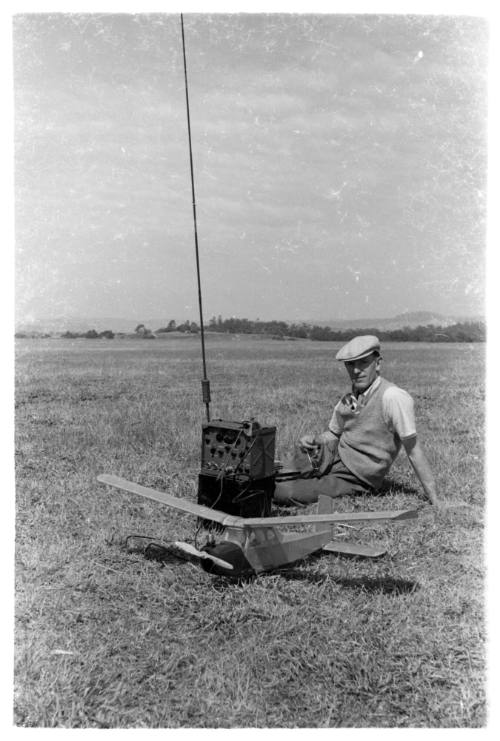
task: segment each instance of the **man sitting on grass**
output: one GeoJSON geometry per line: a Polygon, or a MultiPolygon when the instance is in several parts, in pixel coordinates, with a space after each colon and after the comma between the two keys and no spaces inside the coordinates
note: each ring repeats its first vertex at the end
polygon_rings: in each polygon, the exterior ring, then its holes
{"type": "Polygon", "coordinates": [[[300,449],[310,457],[314,469],[303,475],[309,477],[291,481],[283,481],[276,484],[274,499],[277,503],[308,503],[316,501],[319,493],[335,497],[347,494],[363,493],[379,490],[402,445],[427,497],[433,505],[437,503],[436,487],[433,475],[417,436],[412,397],[405,391],[380,376],[381,357],[379,340],[374,335],[357,336],[340,349],[336,356],[336,360],[343,361],[352,383],[352,392],[345,394],[335,406],[328,430],[318,435],[307,434],[299,442],[300,449]]]}

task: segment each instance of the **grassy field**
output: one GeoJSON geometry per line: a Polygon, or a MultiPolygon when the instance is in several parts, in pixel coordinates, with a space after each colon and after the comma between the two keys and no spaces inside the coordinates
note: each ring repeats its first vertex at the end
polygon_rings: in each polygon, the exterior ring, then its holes
{"type": "MultiPolygon", "coordinates": [[[[351,539],[388,545],[388,555],[373,561],[322,554],[288,569],[239,583],[212,577],[190,562],[154,562],[124,548],[127,535],[139,534],[162,540],[194,538],[193,518],[96,484],[98,473],[112,473],[195,500],[204,409],[201,403],[199,342],[194,338],[159,341],[21,340],[17,344],[16,437],[17,462],[15,723],[20,726],[81,728],[162,727],[480,727],[486,723],[485,692],[483,520],[484,346],[476,345],[389,344],[384,348],[385,376],[407,389],[415,398],[419,433],[434,470],[443,503],[463,502],[470,506],[433,511],[427,505],[404,456],[397,460],[383,494],[339,501],[339,509],[384,509],[419,505],[422,517],[408,524],[371,526],[349,531],[351,539]]],[[[338,394],[346,390],[345,370],[333,361],[336,344],[208,337],[207,348],[214,417],[241,419],[251,416],[278,427],[278,455],[286,454],[303,433],[325,429],[338,394]]]]}

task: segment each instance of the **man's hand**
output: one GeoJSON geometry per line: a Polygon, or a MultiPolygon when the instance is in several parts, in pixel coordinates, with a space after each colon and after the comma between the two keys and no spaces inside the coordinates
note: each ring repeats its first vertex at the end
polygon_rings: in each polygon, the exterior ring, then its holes
{"type": "Polygon", "coordinates": [[[312,451],[316,450],[319,446],[315,441],[315,435],[308,434],[300,438],[299,443],[299,447],[304,451],[312,451]]]}

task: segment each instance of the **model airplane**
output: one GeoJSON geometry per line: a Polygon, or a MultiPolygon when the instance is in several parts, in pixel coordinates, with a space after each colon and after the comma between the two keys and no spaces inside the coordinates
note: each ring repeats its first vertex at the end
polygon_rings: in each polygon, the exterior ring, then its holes
{"type": "Polygon", "coordinates": [[[173,546],[187,556],[197,559],[208,573],[232,577],[247,576],[289,565],[321,550],[362,556],[375,557],[383,554],[385,550],[332,539],[332,525],[359,522],[401,521],[417,518],[416,510],[341,513],[333,511],[333,498],[322,495],[318,496],[318,514],[271,517],[244,518],[235,516],[131,482],[114,475],[99,475],[98,482],[154,500],[176,509],[216,523],[224,528],[219,543],[206,545],[200,550],[187,543],[177,542],[173,546]],[[306,524],[313,525],[313,532],[280,532],[280,528],[306,524]]]}

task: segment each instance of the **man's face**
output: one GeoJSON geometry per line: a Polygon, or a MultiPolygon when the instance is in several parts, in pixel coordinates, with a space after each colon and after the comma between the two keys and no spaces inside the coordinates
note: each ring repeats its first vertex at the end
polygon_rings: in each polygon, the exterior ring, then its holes
{"type": "Polygon", "coordinates": [[[345,366],[348,372],[354,391],[360,393],[364,392],[373,382],[377,377],[381,359],[379,355],[373,353],[360,359],[345,362],[345,366]]]}

